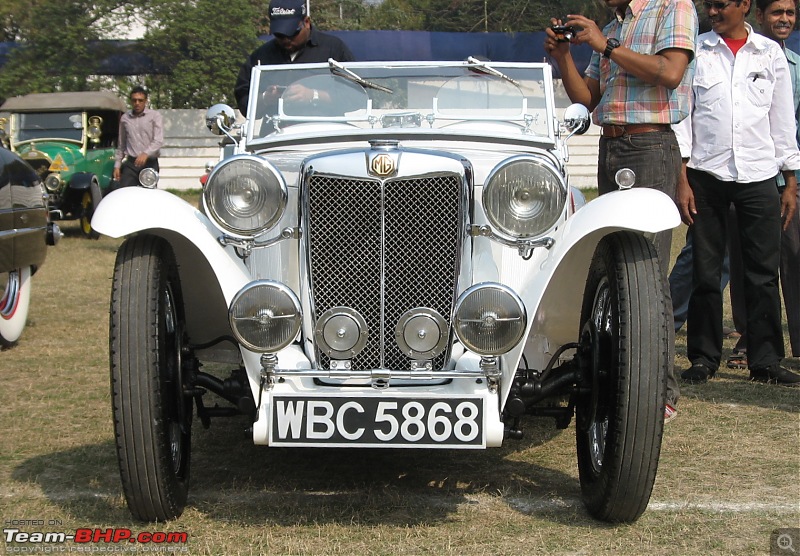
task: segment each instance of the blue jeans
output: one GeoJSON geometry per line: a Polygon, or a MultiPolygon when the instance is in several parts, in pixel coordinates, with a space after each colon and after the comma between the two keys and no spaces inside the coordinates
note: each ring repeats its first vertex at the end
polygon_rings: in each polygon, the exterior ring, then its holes
{"type": "MultiPolygon", "coordinates": [[[[669,280],[674,322],[674,327],[676,332],[683,326],[687,319],[689,303],[692,289],[693,258],[692,253],[693,249],[692,228],[687,229],[685,246],[681,250],[669,275],[669,280]]],[[[730,260],[726,251],[722,269],[722,276],[720,282],[720,291],[724,290],[730,280],[730,260]]]]}

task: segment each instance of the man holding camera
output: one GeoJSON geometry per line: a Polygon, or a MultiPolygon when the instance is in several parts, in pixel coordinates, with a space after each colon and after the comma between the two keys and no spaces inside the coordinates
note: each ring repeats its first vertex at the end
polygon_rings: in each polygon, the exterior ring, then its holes
{"type": "MultiPolygon", "coordinates": [[[[681,162],[680,150],[671,126],[689,115],[688,97],[692,80],[694,52],[698,29],[697,13],[691,0],[603,0],[615,12],[612,20],[602,31],[593,20],[580,15],[568,15],[564,25],[572,28],[571,38],[548,28],[544,47],[560,71],[562,82],[571,101],[583,104],[593,113],[593,121],[602,128],[598,165],[598,191],[600,195],[616,190],[615,174],[622,168],[629,168],[636,173],[636,186],[655,188],[674,198],[681,162]],[[580,74],[570,53],[570,44],[589,44],[594,51],[584,77],[580,74]]],[[[668,272],[671,242],[671,229],[657,234],[655,242],[665,280],[668,272]]],[[[680,394],[673,368],[668,372],[666,421],[676,415],[675,405],[680,394]]],[[[553,19],[553,24],[561,25],[562,21],[553,19]]],[[[673,316],[668,315],[670,330],[673,316]]]]}

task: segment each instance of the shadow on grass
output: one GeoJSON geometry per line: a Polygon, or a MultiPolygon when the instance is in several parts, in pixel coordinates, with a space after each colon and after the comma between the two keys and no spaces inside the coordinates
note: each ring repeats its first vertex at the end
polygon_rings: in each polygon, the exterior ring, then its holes
{"type": "MultiPolygon", "coordinates": [[[[452,519],[459,507],[495,501],[514,510],[573,525],[598,526],[576,501],[580,495],[578,480],[555,468],[564,463],[548,444],[556,443],[556,453],[562,450],[565,440],[574,446],[573,431],[557,431],[550,421],[526,422],[526,438],[520,441],[507,441],[504,447],[478,451],[467,450],[341,449],[268,448],[253,445],[243,432],[246,423],[242,420],[215,421],[209,431],[197,426],[193,434],[192,473],[187,512],[198,512],[206,518],[245,526],[323,524],[349,525],[354,524],[404,526],[436,524],[452,519]]],[[[13,470],[13,480],[37,484],[49,501],[87,524],[120,525],[133,523],[122,494],[114,445],[110,441],[30,458],[13,470]]]]}

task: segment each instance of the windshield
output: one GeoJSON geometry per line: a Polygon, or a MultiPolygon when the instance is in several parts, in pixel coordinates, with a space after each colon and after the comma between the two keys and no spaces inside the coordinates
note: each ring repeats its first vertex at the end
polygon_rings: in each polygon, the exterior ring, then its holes
{"type": "Polygon", "coordinates": [[[62,113],[20,113],[16,115],[17,121],[15,143],[38,139],[63,139],[81,142],[83,137],[82,114],[78,112],[66,112],[62,113]]]}
{"type": "MultiPolygon", "coordinates": [[[[398,127],[407,133],[479,135],[509,135],[531,140],[554,137],[553,100],[550,67],[545,64],[519,64],[474,62],[401,62],[389,64],[382,62],[307,64],[256,67],[253,76],[246,133],[248,142],[278,140],[288,133],[303,133],[302,124],[325,124],[333,135],[363,134],[365,129],[376,135],[398,133],[398,127]]],[[[319,125],[312,127],[319,134],[319,125]]]]}

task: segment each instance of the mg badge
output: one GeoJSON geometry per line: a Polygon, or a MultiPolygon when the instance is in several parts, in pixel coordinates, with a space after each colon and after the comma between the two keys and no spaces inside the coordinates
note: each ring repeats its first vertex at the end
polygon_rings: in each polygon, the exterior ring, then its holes
{"type": "Polygon", "coordinates": [[[382,153],[372,158],[370,162],[370,173],[378,176],[385,177],[393,174],[396,170],[396,161],[390,154],[382,153]]]}

